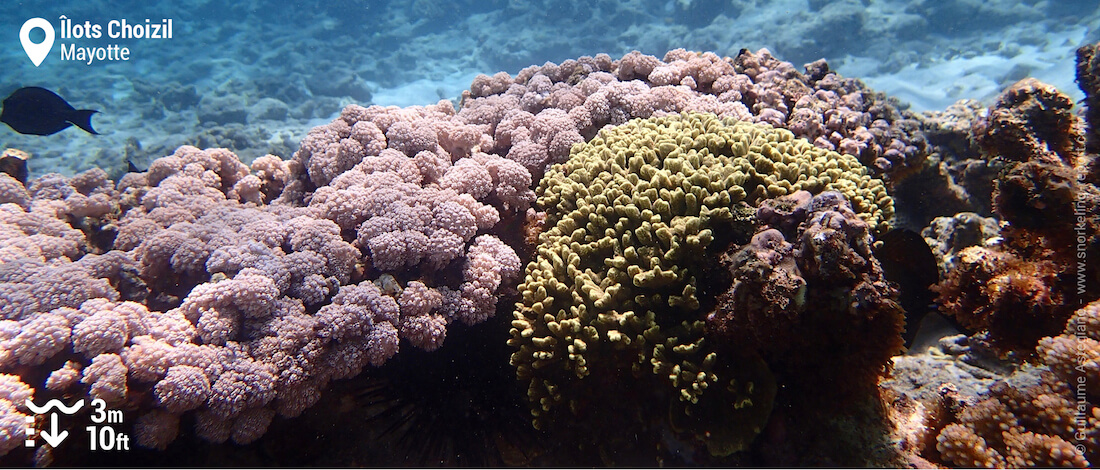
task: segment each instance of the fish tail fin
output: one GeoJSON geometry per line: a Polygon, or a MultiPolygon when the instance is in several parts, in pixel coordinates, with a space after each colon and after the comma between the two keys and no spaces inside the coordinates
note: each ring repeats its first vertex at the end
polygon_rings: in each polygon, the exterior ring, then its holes
{"type": "Polygon", "coordinates": [[[70,115],[67,121],[73,124],[87,132],[94,135],[99,135],[99,133],[94,130],[91,123],[91,116],[99,111],[93,110],[74,110],[70,115]]]}

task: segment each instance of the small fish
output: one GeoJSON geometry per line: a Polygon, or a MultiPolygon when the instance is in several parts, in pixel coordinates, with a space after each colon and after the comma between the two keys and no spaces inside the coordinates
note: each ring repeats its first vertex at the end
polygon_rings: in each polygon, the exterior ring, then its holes
{"type": "Polygon", "coordinates": [[[54,92],[40,87],[25,87],[17,90],[3,101],[3,109],[0,113],[0,121],[22,134],[51,135],[74,125],[94,135],[99,135],[91,126],[91,116],[99,111],[93,110],[77,110],[54,92]]]}

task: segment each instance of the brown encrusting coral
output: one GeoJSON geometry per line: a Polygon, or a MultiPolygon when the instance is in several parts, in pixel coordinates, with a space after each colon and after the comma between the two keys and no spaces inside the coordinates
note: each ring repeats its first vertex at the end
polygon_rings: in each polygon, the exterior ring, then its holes
{"type": "Polygon", "coordinates": [[[1083,150],[1083,140],[1081,134],[1081,124],[1073,112],[1073,100],[1052,86],[1029,77],[1018,82],[1003,92],[985,116],[973,124],[972,133],[984,153],[1019,162],[1032,161],[1050,162],[1060,160],[1071,165],[1083,150]]]}
{"type": "Polygon", "coordinates": [[[1004,224],[1000,232],[1003,241],[997,246],[966,248],[956,257],[955,264],[936,288],[943,310],[974,331],[986,331],[992,342],[1004,351],[1015,350],[1031,351],[1039,338],[1053,334],[1060,329],[1072,312],[1074,299],[1086,302],[1100,297],[1100,267],[1082,260],[1100,258],[1100,188],[1088,176],[1094,157],[1084,153],[1083,126],[1071,111],[1073,101],[1052,87],[1033,80],[1023,80],[1005,92],[983,118],[972,126],[973,137],[990,156],[1007,162],[996,181],[993,196],[993,211],[1004,224]],[[1073,280],[1079,277],[1084,281],[1080,286],[1073,280]]]}
{"type": "Polygon", "coordinates": [[[870,391],[885,371],[890,357],[900,351],[904,314],[896,302],[896,290],[889,285],[871,251],[872,240],[868,225],[855,216],[845,199],[839,193],[827,192],[811,197],[808,193],[800,192],[782,199],[795,208],[788,214],[777,214],[771,207],[783,204],[763,204],[757,215],[764,225],[748,245],[724,255],[722,262],[732,276],[732,287],[718,296],[716,309],[707,316],[708,336],[720,344],[731,343],[761,353],[783,384],[807,390],[843,374],[846,378],[827,390],[818,390],[815,396],[825,401],[838,400],[870,391]],[[795,227],[786,234],[773,227],[795,227]],[[851,341],[852,336],[862,338],[857,342],[851,341]]]}
{"type": "MultiPolygon", "coordinates": [[[[868,225],[855,216],[844,197],[832,191],[813,196],[798,191],[792,195],[764,202],[756,213],[761,225],[751,242],[743,246],[732,245],[720,258],[723,274],[732,284],[723,292],[719,291],[714,309],[706,316],[707,342],[723,352],[736,351],[759,354],[771,370],[779,387],[775,412],[769,424],[772,434],[758,446],[772,465],[821,465],[828,462],[850,465],[866,465],[870,456],[855,457],[859,446],[873,445],[865,436],[840,430],[846,426],[833,427],[840,416],[881,423],[882,403],[876,384],[890,369],[890,358],[901,350],[905,313],[897,302],[897,291],[887,280],[871,249],[872,241],[868,225]],[[802,449],[832,446],[829,460],[794,449],[793,445],[802,449]],[[797,430],[799,443],[794,445],[791,436],[779,429],[797,430]]],[[[870,435],[887,432],[876,424],[866,423],[870,435]]]]}
{"type": "Polygon", "coordinates": [[[951,314],[965,327],[975,331],[988,331],[994,341],[1005,350],[1034,347],[1036,341],[1044,335],[1056,330],[1064,323],[1065,313],[1064,301],[1068,291],[1058,286],[1061,267],[1048,260],[1030,261],[1010,252],[976,246],[964,249],[955,259],[954,266],[939,285],[933,287],[939,294],[938,301],[942,310],[951,314]]]}
{"type": "Polygon", "coordinates": [[[1095,154],[1100,153],[1100,58],[1097,53],[1100,48],[1100,43],[1084,45],[1077,50],[1077,57],[1076,78],[1079,86],[1085,94],[1086,111],[1085,115],[1089,128],[1086,135],[1086,150],[1090,153],[1095,154]]]}
{"type": "MultiPolygon", "coordinates": [[[[1011,87],[970,131],[988,158],[1005,162],[994,184],[993,213],[1002,221],[998,237],[975,240],[948,260],[945,278],[937,287],[941,308],[973,333],[941,340],[939,347],[981,381],[994,382],[980,393],[959,394],[954,384],[938,382],[942,394],[926,400],[928,428],[935,434],[935,442],[922,441],[913,447],[921,458],[938,465],[969,467],[1090,467],[1100,459],[1100,302],[1100,271],[1092,261],[1100,257],[1100,193],[1095,176],[1095,156],[1086,150],[1084,125],[1072,110],[1072,101],[1052,87],[1027,79],[1011,87]]],[[[1079,54],[1079,73],[1090,68],[1091,55],[1079,54]]],[[[1094,91],[1095,82],[1079,81],[1088,96],[1094,91]]]]}

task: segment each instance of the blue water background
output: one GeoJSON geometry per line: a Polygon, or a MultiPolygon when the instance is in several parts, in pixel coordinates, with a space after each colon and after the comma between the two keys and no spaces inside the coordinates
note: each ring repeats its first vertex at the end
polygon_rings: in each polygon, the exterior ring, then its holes
{"type": "Polygon", "coordinates": [[[740,49],[766,49],[797,66],[823,57],[843,75],[856,77],[923,110],[942,109],[962,97],[989,101],[997,92],[1020,78],[1032,75],[1056,85],[1076,98],[1082,97],[1073,84],[1073,51],[1082,44],[1100,40],[1100,3],[1095,0],[1030,1],[926,0],[762,0],[504,1],[256,1],[227,2],[198,0],[153,2],[83,0],[6,2],[0,26],[0,97],[22,86],[42,86],[57,91],[75,106],[100,110],[92,122],[103,135],[93,136],[73,128],[48,137],[22,136],[0,126],[0,145],[32,152],[32,174],[54,171],[71,174],[97,165],[116,175],[129,159],[141,166],[183,144],[230,147],[247,161],[269,152],[288,159],[309,127],[329,121],[347,104],[420,105],[458,97],[477,73],[517,72],[524,67],[601,53],[617,58],[633,49],[660,57],[675,47],[734,56],[740,49]],[[48,58],[36,68],[26,56],[18,38],[20,25],[31,17],[47,18],[58,29],[60,16],[104,25],[113,18],[137,23],[173,19],[172,39],[62,39],[59,35],[48,58]],[[88,64],[60,59],[61,43],[85,47],[127,46],[131,60],[88,64]]]}

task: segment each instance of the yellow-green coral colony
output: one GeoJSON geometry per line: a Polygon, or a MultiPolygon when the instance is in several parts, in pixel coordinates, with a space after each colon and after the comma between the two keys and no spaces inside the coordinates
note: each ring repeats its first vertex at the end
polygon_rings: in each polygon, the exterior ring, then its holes
{"type": "Polygon", "coordinates": [[[567,162],[552,166],[538,187],[538,206],[547,212],[546,229],[540,236],[535,259],[528,264],[509,344],[517,349],[511,358],[520,379],[528,380],[536,420],[562,399],[561,381],[586,378],[594,361],[631,357],[635,371],[647,370],[664,377],[685,401],[695,402],[708,386],[720,380],[713,374],[715,355],[706,348],[701,318],[691,315],[699,308],[694,274],[717,230],[727,229],[733,218],[732,206],[742,200],[754,206],[761,200],[804,190],[816,193],[831,189],[845,194],[859,216],[883,232],[893,214],[893,203],[881,181],[870,177],[857,158],[818,148],[788,131],[761,124],[723,120],[712,114],[688,113],[632,121],[603,131],[589,143],[575,145],[567,162]]]}

